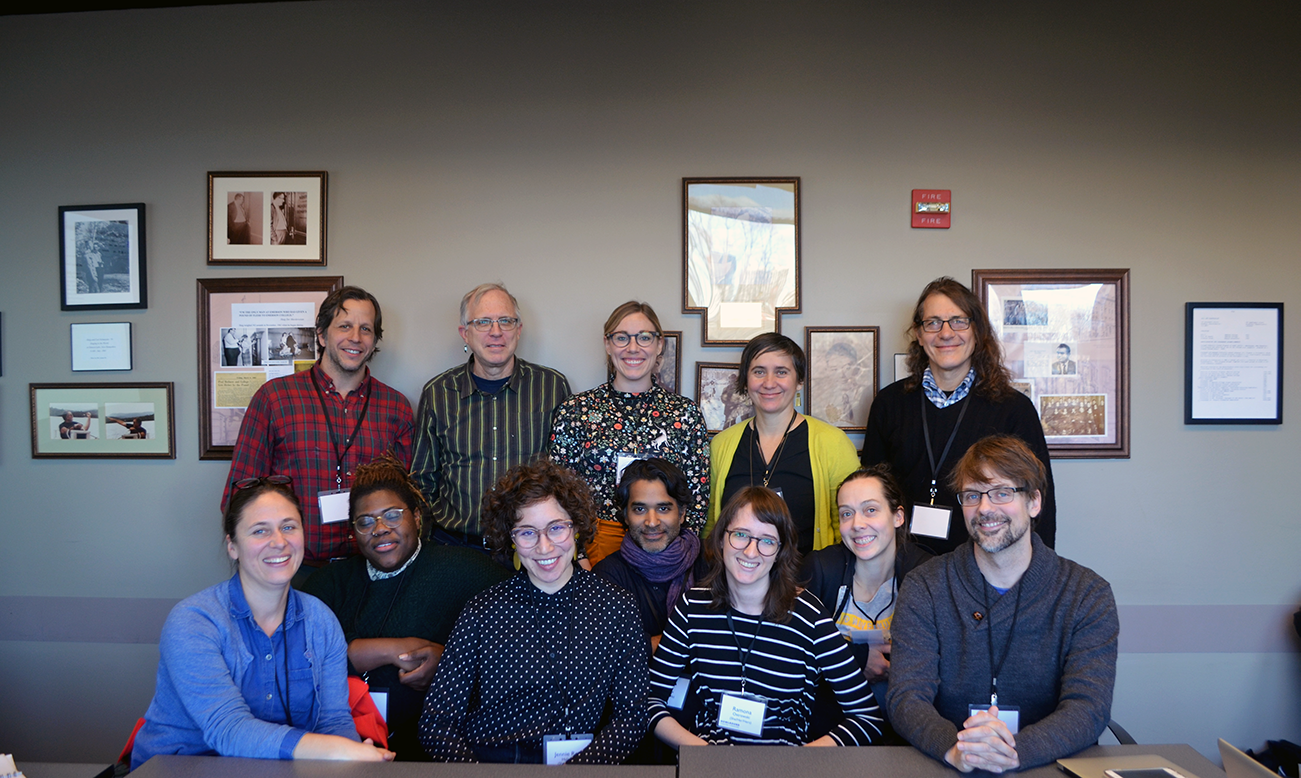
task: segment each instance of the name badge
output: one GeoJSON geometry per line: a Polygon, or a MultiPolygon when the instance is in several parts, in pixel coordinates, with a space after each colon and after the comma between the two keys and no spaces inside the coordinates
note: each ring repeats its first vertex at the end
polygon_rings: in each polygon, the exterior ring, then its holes
{"type": "Polygon", "coordinates": [[[913,507],[910,529],[913,534],[943,539],[947,539],[949,530],[952,508],[918,504],[913,507]]]}
{"type": "Polygon", "coordinates": [[[685,703],[686,697],[689,687],[689,679],[686,677],[680,677],[677,681],[666,703],[668,707],[674,710],[682,710],[685,703]]]}
{"type": "Polygon", "coordinates": [[[621,482],[624,470],[633,462],[645,457],[623,453],[619,453],[616,457],[616,484],[621,482]]]}
{"type": "Polygon", "coordinates": [[[318,503],[320,510],[322,524],[328,524],[349,521],[349,501],[350,489],[322,491],[318,493],[318,503]]]}
{"type": "Polygon", "coordinates": [[[388,701],[388,693],[387,689],[379,689],[373,688],[368,692],[379,713],[387,723],[388,717],[387,703],[388,701]]]}
{"type": "Polygon", "coordinates": [[[761,735],[766,711],[766,701],[762,698],[752,695],[746,695],[723,693],[721,699],[718,725],[722,728],[732,731],[757,737],[761,735]]]}
{"type": "MultiPolygon", "coordinates": [[[[1014,735],[1018,733],[1019,729],[1019,706],[1005,706],[999,705],[997,718],[1006,725],[1010,733],[1014,735]]],[[[975,715],[975,713],[989,710],[991,706],[987,705],[979,705],[973,704],[969,706],[969,716],[975,715]]]]}
{"type": "Polygon", "coordinates": [[[544,735],[544,760],[546,765],[558,765],[565,764],[568,760],[588,746],[593,739],[593,734],[574,734],[570,735],[544,735]]]}

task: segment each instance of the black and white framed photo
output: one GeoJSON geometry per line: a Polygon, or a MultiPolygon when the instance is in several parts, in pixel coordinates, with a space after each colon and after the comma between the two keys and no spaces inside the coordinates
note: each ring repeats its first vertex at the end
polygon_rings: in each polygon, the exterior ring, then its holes
{"type": "Polygon", "coordinates": [[[97,323],[75,323],[70,325],[71,356],[72,372],[100,371],[132,371],[132,330],[130,322],[101,322],[97,323]]]}
{"type": "Polygon", "coordinates": [[[879,328],[874,326],[849,327],[805,327],[805,350],[809,365],[805,388],[805,403],[806,413],[848,432],[862,432],[866,430],[868,412],[879,386],[877,359],[879,328]]]}
{"type": "Polygon", "coordinates": [[[753,415],[753,408],[749,397],[736,391],[737,378],[740,372],[740,365],[731,363],[698,362],[696,368],[696,394],[709,434],[715,434],[753,415]]]}
{"type": "Polygon", "coordinates": [[[1282,425],[1283,303],[1193,303],[1186,303],[1185,424],[1235,424],[1282,425]]]}
{"type": "Polygon", "coordinates": [[[145,205],[141,203],[110,205],[59,206],[60,274],[61,310],[147,309],[145,233],[145,205]]]}
{"type": "Polygon", "coordinates": [[[304,172],[208,172],[209,244],[208,265],[246,265],[253,264],[326,266],[327,174],[324,170],[304,172]]]}

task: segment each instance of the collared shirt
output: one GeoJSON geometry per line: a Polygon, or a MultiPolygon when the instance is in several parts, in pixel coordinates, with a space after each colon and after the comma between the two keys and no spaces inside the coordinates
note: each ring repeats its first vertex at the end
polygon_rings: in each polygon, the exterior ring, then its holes
{"type": "Polygon", "coordinates": [[[479,515],[481,497],[510,467],[536,459],[547,447],[555,408],[571,394],[566,377],[554,369],[529,363],[516,356],[513,371],[504,387],[493,395],[478,390],[471,373],[472,359],[431,379],[422,390],[417,416],[412,473],[429,507],[431,518],[442,528],[477,535],[481,534],[479,515]]]}
{"type": "Polygon", "coordinates": [[[923,371],[922,388],[925,395],[932,404],[941,409],[946,408],[959,402],[967,396],[975,382],[976,372],[972,367],[963,380],[951,394],[947,395],[939,388],[929,367],[923,371]]]}
{"type": "Polygon", "coordinates": [[[228,504],[233,481],[272,474],[290,475],[294,480],[293,487],[302,505],[306,545],[305,561],[319,563],[358,552],[348,521],[322,525],[317,493],[338,488],[350,489],[354,469],[389,451],[405,464],[411,459],[413,419],[410,405],[403,395],[374,378],[369,372],[359,387],[344,398],[318,363],[312,369],[269,381],[258,390],[247,408],[236,444],[221,506],[228,504]],[[362,425],[343,458],[341,488],[336,480],[337,456],[319,397],[323,396],[339,449],[343,449],[369,396],[369,402],[362,425]],[[322,393],[318,396],[311,377],[315,374],[322,393]]]}
{"type": "Polygon", "coordinates": [[[635,394],[618,391],[608,382],[569,399],[557,410],[550,448],[552,459],[576,472],[587,482],[594,495],[598,519],[611,522],[618,522],[615,495],[619,455],[663,458],[678,466],[686,477],[693,499],[692,504],[682,506],[686,526],[699,534],[704,526],[709,504],[710,484],[709,436],[699,406],[692,400],[667,391],[656,382],[648,391],[635,394]]]}

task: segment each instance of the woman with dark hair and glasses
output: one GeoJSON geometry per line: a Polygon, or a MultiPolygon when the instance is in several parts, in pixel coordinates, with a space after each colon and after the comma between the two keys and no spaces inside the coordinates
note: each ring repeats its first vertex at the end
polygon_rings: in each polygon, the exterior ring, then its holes
{"type": "Polygon", "coordinates": [[[969,539],[965,522],[948,480],[953,468],[974,442],[993,434],[1010,434],[1023,439],[1044,465],[1049,477],[1036,530],[1049,548],[1055,542],[1055,496],[1049,454],[1040,418],[1031,400],[1012,385],[1010,371],[1003,365],[1001,347],[981,301],[969,288],[950,277],[942,277],[925,286],[914,307],[907,363],[911,375],[884,388],[876,397],[869,413],[861,459],[864,468],[882,462],[888,463],[903,485],[906,502],[911,503],[910,530],[914,540],[939,554],[953,550],[969,539]]]}
{"type": "Polygon", "coordinates": [[[777,333],[764,333],[752,339],[743,350],[735,391],[750,398],[754,411],[754,416],[719,433],[710,444],[712,496],[706,533],[712,528],[722,506],[743,488],[761,485],[774,491],[785,501],[797,530],[797,549],[801,555],[837,543],[840,538],[833,518],[835,489],[842,479],[857,467],[857,451],[843,431],[823,421],[799,413],[795,406],[796,395],[806,376],[806,357],[801,347],[788,337],[777,333]]]}
{"type": "Polygon", "coordinates": [[[318,597],[337,615],[347,644],[349,672],[366,680],[372,692],[384,692],[382,713],[390,731],[389,746],[401,761],[429,761],[417,738],[417,724],[430,681],[457,618],[468,600],[483,590],[510,577],[512,571],[471,549],[420,543],[424,501],[404,465],[393,456],[386,455],[356,469],[350,496],[350,514],[355,538],[362,555],[330,564],[311,575],[302,590],[318,597]]]}
{"type": "MultiPolygon", "coordinates": [[[[899,585],[911,570],[934,556],[926,549],[908,542],[902,488],[887,466],[882,464],[852,472],[839,486],[836,499],[841,542],[821,550],[803,559],[800,579],[806,581],[808,590],[823,602],[869,682],[877,700],[885,700],[890,662],[892,621],[899,585]]],[[[825,730],[840,720],[840,710],[826,688],[820,688],[814,715],[814,732],[825,730]]],[[[903,744],[885,722],[885,742],[903,744]]]]}
{"type": "Polygon", "coordinates": [[[513,468],[484,496],[481,516],[491,550],[502,559],[516,555],[521,572],[472,599],[461,613],[436,671],[419,725],[420,741],[435,761],[600,764],[621,764],[647,732],[647,646],[637,609],[626,592],[575,565],[575,554],[592,539],[596,521],[590,492],[580,477],[556,463],[543,460],[513,468]]]}
{"type": "Polygon", "coordinates": [[[594,496],[598,524],[595,537],[586,552],[592,565],[620,548],[625,529],[619,520],[615,492],[624,467],[634,460],[658,456],[678,466],[687,477],[693,500],[682,507],[687,528],[698,534],[704,526],[709,500],[709,437],[701,411],[695,402],[663,388],[654,379],[663,350],[663,332],[654,310],[646,303],[630,301],[617,307],[606,321],[604,338],[609,381],[593,389],[570,397],[555,410],[550,456],[585,479],[594,496]]]}
{"type": "Polygon", "coordinates": [[[303,558],[304,544],[300,508],[287,476],[272,476],[235,481],[223,519],[226,549],[237,570],[231,578],[177,603],[162,628],[155,694],[135,741],[131,760],[133,770],[156,754],[211,755],[290,759],[392,760],[393,753],[359,740],[348,703],[346,644],[334,615],[317,598],[294,591],[289,585],[303,558]]]}
{"type": "Polygon", "coordinates": [[[656,736],[673,746],[714,744],[866,745],[880,739],[878,707],[857,662],[818,599],[798,586],[794,527],[783,499],[764,487],[746,487],[730,500],[705,544],[712,568],[702,588],[692,588],[678,601],[651,663],[651,720],[656,736]],[[816,689],[822,680],[831,685],[844,717],[827,735],[810,740],[809,729],[816,689]],[[681,725],[669,711],[688,695],[696,702],[692,726],[681,725]]]}

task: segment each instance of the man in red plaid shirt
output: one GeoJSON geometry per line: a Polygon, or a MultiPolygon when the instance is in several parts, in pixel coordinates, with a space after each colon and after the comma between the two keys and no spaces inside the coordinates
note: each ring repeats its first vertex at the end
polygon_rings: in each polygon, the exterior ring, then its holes
{"type": "Polygon", "coordinates": [[[357,286],[346,286],[331,293],[321,305],[315,322],[320,356],[312,369],[266,382],[252,398],[242,422],[222,503],[223,510],[236,481],[274,474],[292,476],[293,487],[302,504],[306,543],[304,575],[334,559],[358,553],[349,522],[347,494],[355,468],[388,451],[410,466],[414,415],[404,395],[374,378],[366,366],[382,336],[382,315],[377,298],[357,286]]]}

